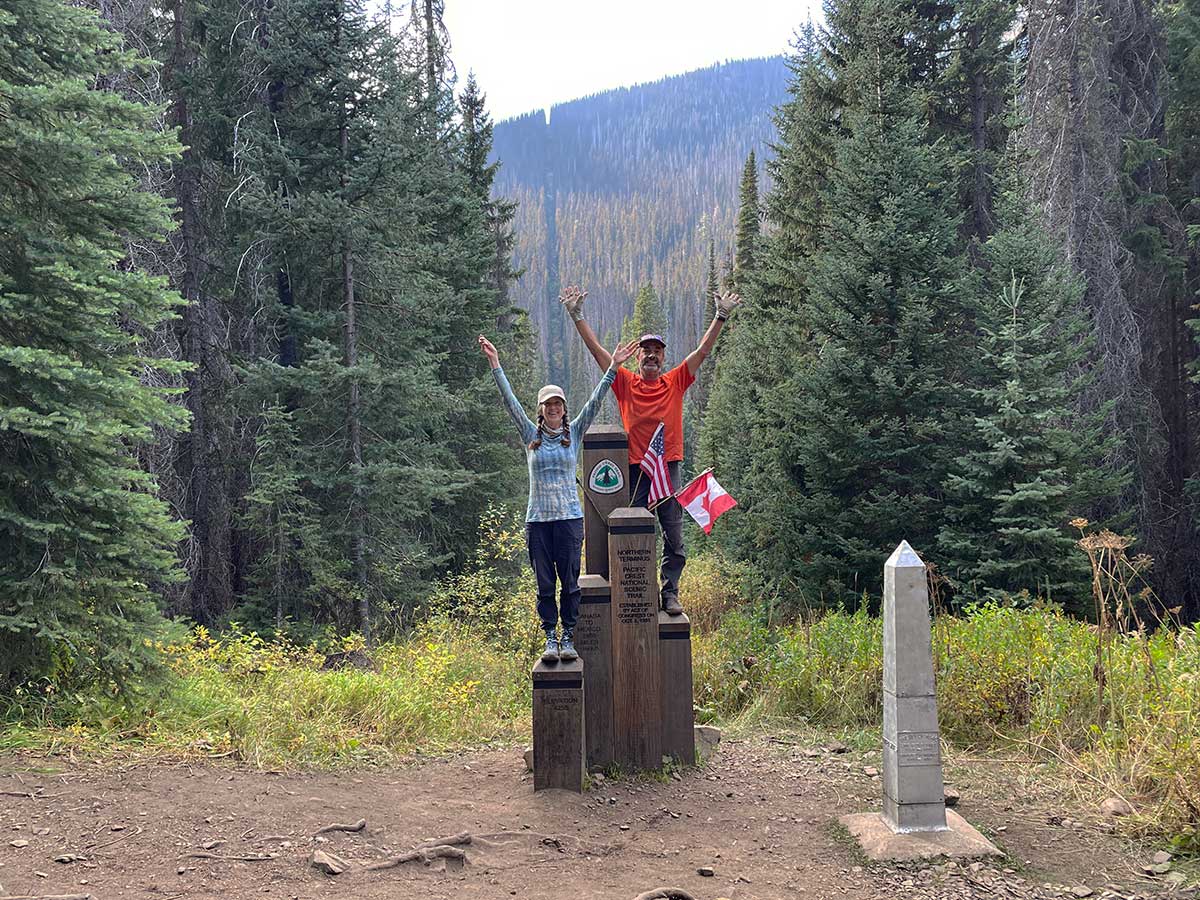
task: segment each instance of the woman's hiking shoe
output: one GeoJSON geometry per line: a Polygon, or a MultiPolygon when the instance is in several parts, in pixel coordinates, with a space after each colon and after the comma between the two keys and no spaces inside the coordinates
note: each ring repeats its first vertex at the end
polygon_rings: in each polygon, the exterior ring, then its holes
{"type": "Polygon", "coordinates": [[[578,655],[573,645],[573,631],[564,629],[562,639],[559,645],[559,649],[558,654],[560,659],[565,662],[570,662],[578,659],[578,655]]]}
{"type": "Polygon", "coordinates": [[[542,662],[550,664],[559,662],[559,644],[557,638],[556,633],[552,631],[546,631],[546,645],[541,657],[542,662]]]}

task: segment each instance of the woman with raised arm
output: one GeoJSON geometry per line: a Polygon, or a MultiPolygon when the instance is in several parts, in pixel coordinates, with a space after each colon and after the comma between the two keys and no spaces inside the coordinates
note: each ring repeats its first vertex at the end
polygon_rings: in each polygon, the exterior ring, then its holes
{"type": "Polygon", "coordinates": [[[515,397],[499,362],[497,348],[481,334],[477,341],[489,362],[503,401],[526,446],[529,481],[526,527],[528,554],[537,580],[537,611],[547,638],[542,660],[548,663],[578,659],[572,640],[580,603],[579,577],[583,536],[583,514],[576,485],[576,471],[582,444],[581,438],[593,421],[620,365],[634,354],[636,342],[614,348],[610,365],[582,410],[573,420],[568,418],[565,394],[558,385],[547,384],[538,391],[536,424],[531,421],[515,397]],[[562,627],[561,641],[556,632],[560,618],[562,627]],[[556,586],[560,588],[557,608],[555,602],[556,586]]]}

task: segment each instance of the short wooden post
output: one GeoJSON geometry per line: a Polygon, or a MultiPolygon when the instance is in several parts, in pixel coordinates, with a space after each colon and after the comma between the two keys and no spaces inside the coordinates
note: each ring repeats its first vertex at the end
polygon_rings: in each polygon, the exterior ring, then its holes
{"type": "Polygon", "coordinates": [[[611,595],[610,583],[599,575],[587,574],[579,578],[582,599],[574,637],[576,648],[588,674],[585,683],[585,732],[586,762],[589,770],[602,769],[613,761],[613,705],[612,682],[611,595]]]}
{"type": "Polygon", "coordinates": [[[661,768],[661,712],[658,626],[658,585],[655,570],[655,516],[642,508],[621,508],[609,515],[609,556],[611,576],[611,607],[614,762],[634,771],[661,768]]]}
{"type": "Polygon", "coordinates": [[[559,789],[582,793],[584,778],[584,701],[583,690],[584,666],[581,660],[548,665],[539,660],[532,671],[534,790],[559,789]]]}
{"type": "Polygon", "coordinates": [[[629,486],[626,480],[628,465],[628,438],[620,425],[595,425],[583,437],[582,471],[584,480],[585,572],[610,579],[607,520],[612,510],[629,506],[629,486]]]}
{"type": "Polygon", "coordinates": [[[692,664],[690,638],[690,621],[686,614],[672,616],[661,610],[658,615],[658,627],[662,715],[662,753],[685,765],[695,765],[695,750],[692,664]]]}

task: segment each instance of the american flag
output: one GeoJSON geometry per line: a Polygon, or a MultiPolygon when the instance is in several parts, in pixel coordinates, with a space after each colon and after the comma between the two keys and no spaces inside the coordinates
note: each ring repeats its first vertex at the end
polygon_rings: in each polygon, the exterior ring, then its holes
{"type": "Polygon", "coordinates": [[[657,502],[669,498],[673,493],[669,472],[665,457],[664,424],[660,422],[652,437],[639,465],[643,471],[650,479],[650,488],[647,506],[654,506],[657,502]]]}

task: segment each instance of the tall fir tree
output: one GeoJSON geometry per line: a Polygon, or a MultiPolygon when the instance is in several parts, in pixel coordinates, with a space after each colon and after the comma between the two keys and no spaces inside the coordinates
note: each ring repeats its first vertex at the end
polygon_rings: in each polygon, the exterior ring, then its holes
{"type": "MultiPolygon", "coordinates": [[[[646,283],[638,292],[632,314],[625,320],[622,330],[622,343],[634,340],[647,333],[666,335],[669,326],[666,312],[652,284],[646,283]]],[[[636,372],[637,366],[636,355],[626,363],[626,368],[636,372]]]]}
{"type": "Polygon", "coordinates": [[[179,149],[174,137],[155,128],[157,111],[98,88],[128,68],[150,65],[120,46],[118,37],[90,11],[60,0],[3,0],[0,4],[0,89],[6,112],[0,119],[0,154],[6,162],[0,204],[4,211],[0,248],[0,575],[0,683],[10,684],[41,675],[65,684],[123,685],[154,664],[148,641],[161,625],[153,591],[178,575],[174,545],[183,533],[132,454],[160,429],[179,429],[187,414],[170,400],[170,391],[146,382],[171,381],[186,367],[149,354],[144,338],[182,302],[163,282],[128,264],[123,238],[160,242],[171,224],[165,201],[140,189],[128,171],[170,162],[179,149]]]}
{"type": "Polygon", "coordinates": [[[966,318],[961,294],[964,272],[956,248],[954,157],[941,143],[930,140],[925,91],[909,79],[913,43],[920,35],[911,12],[896,0],[866,0],[842,5],[831,18],[830,28],[849,39],[842,86],[846,135],[835,142],[835,164],[828,176],[825,220],[806,286],[808,318],[818,350],[811,366],[799,371],[777,395],[783,407],[784,470],[795,485],[798,503],[775,524],[779,535],[764,561],[810,593],[810,598],[845,599],[847,592],[878,591],[879,563],[902,538],[927,555],[936,538],[942,486],[960,430],[958,385],[964,376],[966,318]]]}
{"type": "Polygon", "coordinates": [[[1102,433],[1103,414],[1079,415],[1076,401],[1085,384],[1088,324],[1080,309],[1082,285],[1061,262],[1059,252],[1026,205],[1016,161],[1006,166],[1005,190],[997,200],[996,231],[983,246],[983,265],[975,284],[978,357],[967,390],[971,426],[946,482],[945,522],[938,535],[938,561],[960,600],[976,600],[998,593],[1049,597],[1085,610],[1091,572],[1067,521],[1089,510],[1098,497],[1115,495],[1122,485],[1100,462],[1114,446],[1102,433]]]}
{"type": "Polygon", "coordinates": [[[734,264],[731,282],[735,290],[740,292],[747,289],[756,269],[759,250],[761,223],[758,189],[758,173],[755,152],[751,150],[744,167],[739,190],[739,208],[734,247],[734,264]]]}

